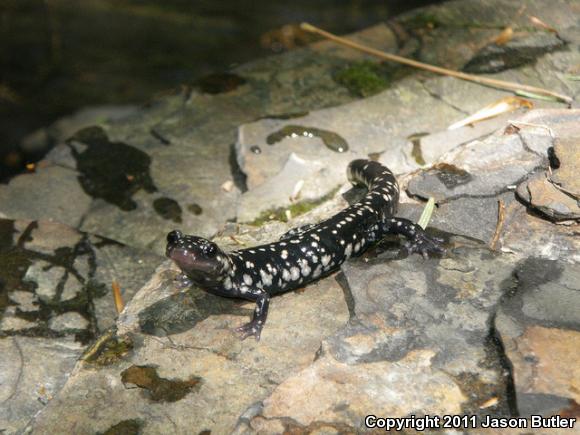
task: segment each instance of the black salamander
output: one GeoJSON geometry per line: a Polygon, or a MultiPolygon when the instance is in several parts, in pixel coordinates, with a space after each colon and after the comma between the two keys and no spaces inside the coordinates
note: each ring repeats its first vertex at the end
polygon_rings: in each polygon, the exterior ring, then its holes
{"type": "Polygon", "coordinates": [[[367,185],[368,192],[362,200],[348,207],[332,217],[317,224],[312,224],[290,230],[277,242],[226,253],[214,243],[203,238],[183,234],[178,230],[168,233],[166,255],[178,265],[183,273],[179,276],[180,286],[196,285],[214,294],[256,301],[256,305],[252,320],[236,329],[242,340],[253,335],[258,341],[267,316],[270,296],[298,288],[328,274],[339,267],[348,258],[362,254],[365,250],[387,234],[401,234],[408,239],[406,246],[409,251],[423,254],[442,252],[441,242],[431,237],[419,226],[406,219],[394,217],[399,197],[399,188],[393,173],[378,162],[366,160],[355,160],[348,166],[348,178],[354,184],[367,185]]]}

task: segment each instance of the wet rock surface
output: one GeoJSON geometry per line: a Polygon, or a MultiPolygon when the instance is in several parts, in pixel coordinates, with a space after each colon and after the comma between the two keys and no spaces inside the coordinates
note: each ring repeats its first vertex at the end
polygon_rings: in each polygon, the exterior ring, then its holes
{"type": "Polygon", "coordinates": [[[0,410],[0,427],[11,434],[23,428],[36,413],[45,406],[62,387],[86,346],[116,322],[116,312],[110,288],[113,281],[120,283],[123,300],[129,301],[153,273],[162,258],[150,253],[128,247],[108,239],[83,233],[62,224],[45,221],[0,220],[0,345],[2,349],[0,361],[0,399],[3,404],[0,410]]]}
{"type": "MultiPolygon", "coordinates": [[[[238,67],[233,72],[161,97],[121,119],[84,128],[58,147],[30,174],[20,176],[0,188],[0,370],[0,433],[81,433],[134,432],[147,433],[279,433],[284,432],[355,433],[364,430],[364,415],[392,417],[451,414],[509,416],[549,415],[578,416],[579,304],[578,173],[579,110],[548,101],[535,102],[537,110],[513,113],[451,131],[447,127],[507,93],[444,77],[434,77],[401,68],[381,76],[380,87],[356,89],[358,79],[377,73],[367,57],[326,42],[238,67]],[[427,197],[438,203],[428,229],[446,242],[446,255],[426,260],[406,254],[399,239],[389,237],[337,273],[299,290],[274,297],[261,341],[240,341],[232,329],[247,321],[255,305],[211,295],[197,288],[181,290],[173,282],[179,271],[161,256],[166,232],[179,226],[184,232],[210,237],[228,251],[276,240],[290,228],[328,218],[364,192],[346,187],[345,168],[349,161],[360,156],[379,160],[399,174],[402,195],[399,215],[417,221],[427,197]],[[120,283],[127,305],[117,319],[110,288],[113,279],[120,283]]],[[[530,3],[522,15],[511,1],[459,1],[420,10],[352,36],[367,44],[457,69],[489,50],[490,42],[508,23],[522,32],[506,49],[537,46],[545,53],[516,67],[507,64],[494,77],[545,87],[575,97],[580,89],[565,77],[578,73],[580,34],[573,1],[558,1],[556,6],[530,3]],[[544,30],[530,28],[528,14],[556,26],[565,48],[544,30]]]]}

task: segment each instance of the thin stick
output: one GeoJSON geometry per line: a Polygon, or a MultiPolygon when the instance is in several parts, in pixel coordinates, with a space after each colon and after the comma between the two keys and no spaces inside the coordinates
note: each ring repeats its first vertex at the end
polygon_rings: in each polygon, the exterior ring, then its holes
{"type": "Polygon", "coordinates": [[[228,237],[238,245],[244,246],[246,244],[242,242],[237,239],[234,235],[231,235],[228,237]]]}
{"type": "Polygon", "coordinates": [[[495,250],[496,245],[499,239],[503,226],[505,219],[505,207],[504,202],[500,199],[498,202],[498,218],[495,231],[491,241],[489,245],[492,250],[495,250]]]}
{"type": "Polygon", "coordinates": [[[553,92],[542,88],[511,82],[473,75],[420,62],[372,48],[349,40],[338,36],[316,27],[308,23],[302,23],[300,26],[303,30],[320,35],[328,39],[338,43],[378,57],[387,60],[403,64],[435,73],[445,75],[480,84],[511,91],[524,91],[540,95],[552,97],[570,104],[574,101],[571,97],[553,92]]]}

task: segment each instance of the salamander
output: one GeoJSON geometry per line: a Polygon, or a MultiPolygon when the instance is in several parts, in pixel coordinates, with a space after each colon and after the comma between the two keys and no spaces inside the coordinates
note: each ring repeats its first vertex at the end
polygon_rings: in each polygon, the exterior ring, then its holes
{"type": "Polygon", "coordinates": [[[425,257],[430,253],[442,253],[443,249],[440,240],[430,236],[419,226],[408,220],[394,216],[399,201],[399,188],[395,177],[389,169],[377,162],[362,159],[353,161],[348,165],[347,175],[352,184],[366,185],[368,192],[362,199],[322,222],[292,229],[286,233],[276,242],[231,252],[226,252],[213,242],[203,238],[184,234],[176,229],[167,235],[166,255],[176,263],[183,273],[177,278],[181,287],[194,284],[214,294],[255,301],[256,305],[251,321],[235,329],[242,340],[253,335],[258,341],[268,313],[269,300],[272,296],[301,287],[334,271],[348,258],[361,255],[367,248],[388,234],[400,234],[408,239],[406,246],[409,252],[418,252],[425,257]]]}

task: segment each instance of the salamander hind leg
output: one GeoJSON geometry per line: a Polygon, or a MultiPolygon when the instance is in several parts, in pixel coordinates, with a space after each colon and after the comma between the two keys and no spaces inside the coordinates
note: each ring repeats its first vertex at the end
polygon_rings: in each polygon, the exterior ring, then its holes
{"type": "Polygon", "coordinates": [[[387,218],[383,224],[383,230],[385,234],[400,234],[407,238],[405,246],[410,253],[419,253],[425,258],[427,258],[429,254],[442,254],[446,251],[442,245],[443,240],[433,237],[426,233],[424,229],[409,220],[402,218],[387,218]]]}
{"type": "Polygon", "coordinates": [[[243,340],[250,336],[254,336],[258,342],[260,340],[261,332],[266,320],[268,311],[270,297],[266,292],[260,291],[255,294],[256,305],[252,320],[248,323],[247,323],[233,330],[240,334],[240,339],[243,340]]]}

